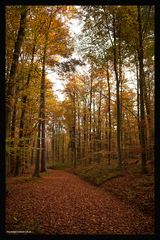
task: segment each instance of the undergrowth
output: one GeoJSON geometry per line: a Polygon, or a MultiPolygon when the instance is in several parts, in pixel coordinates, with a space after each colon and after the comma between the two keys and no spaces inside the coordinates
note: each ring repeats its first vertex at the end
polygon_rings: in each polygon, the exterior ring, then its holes
{"type": "Polygon", "coordinates": [[[74,168],[73,173],[77,175],[83,179],[93,184],[98,186],[100,185],[106,181],[113,178],[118,176],[123,175],[123,171],[122,171],[115,165],[108,165],[105,163],[93,163],[93,164],[86,166],[78,166],[75,170],[74,168]]]}
{"type": "Polygon", "coordinates": [[[154,179],[153,174],[142,175],[140,166],[130,166],[126,169],[119,169],[116,164],[109,165],[105,162],[101,162],[99,163],[93,163],[87,166],[79,166],[75,169],[70,169],[69,171],[77,175],[81,178],[97,186],[102,187],[106,191],[110,192],[120,198],[126,201],[130,204],[134,204],[138,209],[144,213],[151,215],[154,215],[154,179]]]}
{"type": "Polygon", "coordinates": [[[70,168],[71,165],[68,163],[55,163],[53,164],[48,164],[47,168],[49,169],[62,170],[69,168],[70,168]]]}

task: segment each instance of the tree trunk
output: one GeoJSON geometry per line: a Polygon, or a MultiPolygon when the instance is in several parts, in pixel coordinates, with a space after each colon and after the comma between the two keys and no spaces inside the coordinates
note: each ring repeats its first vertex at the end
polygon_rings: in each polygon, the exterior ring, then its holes
{"type": "MultiPolygon", "coordinates": [[[[83,143],[84,141],[83,146],[83,151],[84,149],[83,154],[84,159],[86,156],[87,141],[87,129],[85,128],[87,128],[86,124],[87,120],[86,109],[86,99],[84,99],[84,104],[83,119],[83,143]]],[[[86,159],[84,162],[84,165],[86,165],[86,159]]]]}
{"type": "MultiPolygon", "coordinates": [[[[101,150],[101,109],[102,95],[102,89],[100,89],[99,95],[99,99],[98,114],[98,118],[97,133],[97,138],[98,142],[97,147],[98,145],[98,151],[101,150]]],[[[98,159],[98,162],[100,162],[100,159],[98,159]]]]}
{"type": "Polygon", "coordinates": [[[12,116],[11,130],[10,135],[11,138],[10,149],[11,147],[10,158],[7,160],[10,161],[11,172],[12,176],[14,174],[15,164],[15,156],[16,158],[15,150],[14,146],[15,146],[14,140],[15,136],[16,120],[17,106],[18,97],[17,99],[16,97],[14,104],[14,108],[12,116]]]}
{"type": "Polygon", "coordinates": [[[42,147],[41,152],[42,150],[41,155],[41,172],[45,172],[46,170],[46,157],[45,140],[45,69],[46,53],[46,46],[45,46],[43,58],[42,67],[42,72],[41,89],[41,108],[40,112],[41,110],[42,124],[42,147]]]}
{"type": "Polygon", "coordinates": [[[77,155],[78,161],[81,157],[81,135],[80,120],[80,104],[78,99],[78,110],[77,114],[78,120],[77,118],[78,124],[77,122],[78,126],[78,142],[77,151],[77,155]]]}
{"type": "Polygon", "coordinates": [[[90,83],[90,96],[89,111],[90,111],[89,116],[89,149],[90,147],[89,152],[90,152],[89,163],[93,162],[92,161],[92,94],[93,88],[92,90],[93,86],[93,77],[91,72],[90,83]]]}
{"type": "Polygon", "coordinates": [[[15,43],[15,46],[13,54],[13,58],[10,71],[8,84],[6,96],[7,97],[6,106],[6,136],[8,136],[9,135],[11,120],[12,107],[14,104],[15,86],[15,79],[18,63],[18,61],[20,54],[21,47],[24,40],[26,24],[27,20],[27,15],[28,7],[26,6],[22,6],[21,16],[20,21],[20,25],[19,27],[17,39],[15,43]]]}
{"type": "Polygon", "coordinates": [[[31,158],[30,162],[32,167],[33,164],[34,162],[34,152],[35,144],[36,140],[34,138],[32,145],[31,158]]]}
{"type": "Polygon", "coordinates": [[[46,57],[48,41],[49,30],[51,25],[53,14],[52,16],[52,11],[50,14],[50,19],[46,34],[45,39],[44,49],[42,63],[42,71],[41,88],[41,109],[42,125],[42,138],[41,161],[41,172],[45,172],[46,170],[46,157],[45,140],[46,142],[45,135],[45,120],[46,122],[45,115],[45,91],[46,93],[45,84],[45,73],[46,57]]]}
{"type": "Polygon", "coordinates": [[[136,70],[137,85],[137,116],[138,130],[139,141],[141,145],[141,138],[140,134],[141,136],[140,121],[140,88],[139,73],[139,69],[138,60],[136,56],[135,55],[136,70]]]}
{"type": "MultiPolygon", "coordinates": [[[[25,117],[26,107],[27,99],[27,95],[24,95],[22,98],[22,109],[20,118],[19,135],[18,149],[22,149],[23,148],[23,144],[24,144],[22,140],[22,139],[24,135],[24,125],[25,117]]],[[[30,66],[28,75],[27,79],[26,88],[30,87],[29,86],[30,81],[31,77],[31,73],[33,66],[34,57],[35,51],[35,46],[33,46],[32,52],[32,56],[30,66]]],[[[17,176],[19,172],[18,168],[20,167],[18,167],[20,164],[20,154],[17,154],[16,159],[16,165],[15,176],[17,176]]]]}
{"type": "Polygon", "coordinates": [[[37,145],[37,149],[35,163],[35,167],[34,171],[33,176],[38,177],[40,176],[39,171],[40,159],[41,153],[40,155],[41,151],[41,115],[39,111],[39,115],[38,130],[37,145]]]}
{"type": "Polygon", "coordinates": [[[94,120],[93,125],[93,148],[95,152],[96,150],[96,108],[95,97],[95,93],[94,91],[93,102],[93,122],[94,120]]]}
{"type": "Polygon", "coordinates": [[[55,156],[55,126],[53,122],[53,126],[52,129],[53,127],[52,132],[52,139],[51,143],[52,155],[51,153],[52,159],[52,163],[54,166],[55,156]]]}
{"type": "Polygon", "coordinates": [[[146,162],[146,130],[145,117],[144,100],[145,77],[144,72],[144,67],[143,63],[144,55],[143,50],[142,33],[141,18],[140,7],[138,4],[137,8],[138,12],[138,28],[139,44],[138,55],[139,65],[140,91],[140,119],[141,139],[140,144],[141,142],[141,161],[142,173],[145,174],[147,173],[146,162]]]}
{"type": "Polygon", "coordinates": [[[115,24],[115,17],[113,17],[113,27],[114,43],[113,49],[114,57],[114,68],[116,80],[116,90],[117,106],[117,140],[118,156],[118,164],[120,169],[122,164],[121,149],[121,124],[120,120],[121,122],[120,109],[120,101],[119,86],[120,84],[118,76],[117,63],[117,58],[116,45],[116,41],[115,24]]]}
{"type": "MultiPolygon", "coordinates": [[[[123,88],[122,75],[122,58],[121,54],[122,56],[121,51],[122,51],[121,46],[121,28],[119,25],[118,34],[118,51],[119,65],[118,63],[119,67],[119,86],[120,92],[119,96],[120,94],[119,101],[119,112],[120,128],[122,129],[123,127],[123,123],[122,118],[123,120],[122,109],[122,100],[123,90],[122,86],[123,88]]],[[[123,151],[123,134],[122,130],[121,131],[120,136],[121,151],[123,151]]],[[[121,159],[123,155],[121,153],[121,159]]],[[[120,160],[123,161],[123,159],[120,160]]]]}
{"type": "Polygon", "coordinates": [[[147,92],[147,87],[145,81],[144,84],[144,101],[146,109],[146,114],[148,126],[147,131],[148,129],[148,134],[147,133],[146,136],[146,140],[148,140],[147,143],[148,141],[148,145],[152,143],[152,128],[151,115],[151,111],[150,102],[147,92]],[[147,139],[147,134],[148,136],[148,137],[147,139]]]}
{"type": "Polygon", "coordinates": [[[109,127],[108,142],[108,152],[109,150],[108,158],[108,165],[110,165],[111,157],[111,146],[112,134],[111,119],[111,107],[110,109],[111,105],[111,99],[110,84],[109,76],[108,61],[107,64],[107,76],[108,92],[108,105],[109,121],[109,127]]]}
{"type": "Polygon", "coordinates": [[[72,142],[73,159],[74,163],[74,168],[76,168],[77,164],[76,147],[77,149],[76,138],[76,95],[74,92],[74,106],[73,121],[73,126],[72,131],[73,135],[72,142]]]}
{"type": "Polygon", "coordinates": [[[65,136],[63,132],[62,134],[62,161],[63,165],[65,161],[64,155],[65,143],[65,136]]]}

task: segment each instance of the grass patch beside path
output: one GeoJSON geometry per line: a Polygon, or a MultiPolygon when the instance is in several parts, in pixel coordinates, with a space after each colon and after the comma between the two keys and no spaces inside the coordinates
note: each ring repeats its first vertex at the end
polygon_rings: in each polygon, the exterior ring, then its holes
{"type": "Polygon", "coordinates": [[[47,169],[60,170],[65,170],[69,168],[71,168],[71,164],[67,163],[57,163],[59,162],[52,164],[48,164],[47,169]]]}
{"type": "Polygon", "coordinates": [[[150,215],[154,217],[155,208],[154,199],[154,178],[153,174],[143,175],[140,172],[140,166],[130,166],[127,171],[118,169],[116,164],[108,165],[104,162],[100,163],[96,163],[86,166],[79,166],[75,169],[66,170],[79,176],[80,178],[85,180],[99,187],[105,191],[109,192],[113,194],[117,197],[123,200],[137,208],[144,213],[150,215]]]}
{"type": "Polygon", "coordinates": [[[29,173],[25,175],[22,175],[14,177],[13,176],[8,178],[7,179],[7,183],[11,182],[14,183],[12,182],[17,183],[32,183],[32,182],[41,180],[42,178],[49,175],[50,173],[46,171],[47,172],[40,172],[40,176],[38,177],[33,176],[33,173],[29,173]]]}
{"type": "Polygon", "coordinates": [[[17,176],[19,177],[14,177],[13,180],[15,183],[32,183],[33,181],[37,181],[42,177],[37,177],[27,176],[23,177],[25,176],[17,176]]]}
{"type": "Polygon", "coordinates": [[[110,165],[109,167],[106,163],[102,162],[103,163],[96,163],[83,167],[85,166],[78,166],[76,169],[72,169],[71,172],[77,175],[81,178],[97,186],[98,186],[110,179],[114,178],[115,177],[123,175],[123,172],[118,169],[115,165],[110,165]]]}

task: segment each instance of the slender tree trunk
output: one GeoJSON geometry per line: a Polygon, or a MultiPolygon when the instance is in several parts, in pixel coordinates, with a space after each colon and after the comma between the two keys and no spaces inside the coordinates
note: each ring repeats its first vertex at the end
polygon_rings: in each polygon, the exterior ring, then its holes
{"type": "Polygon", "coordinates": [[[59,125],[58,123],[56,130],[56,150],[57,156],[56,154],[56,159],[59,163],[59,157],[60,159],[59,152],[60,154],[59,149],[59,143],[60,145],[59,136],[59,125]]]}
{"type": "Polygon", "coordinates": [[[33,164],[34,162],[34,152],[35,144],[36,140],[34,138],[32,145],[31,158],[30,162],[32,167],[33,164]]]}
{"type": "Polygon", "coordinates": [[[50,19],[49,23],[45,37],[44,52],[43,51],[42,67],[42,71],[41,88],[41,108],[42,126],[42,138],[41,161],[41,172],[45,172],[46,170],[46,154],[45,143],[46,139],[45,134],[45,120],[46,122],[45,115],[45,94],[46,90],[45,83],[45,73],[46,57],[48,41],[49,31],[51,24],[53,16],[53,12],[51,12],[50,15],[50,19]]]}
{"type": "Polygon", "coordinates": [[[53,122],[52,135],[51,147],[52,151],[52,162],[54,166],[55,156],[55,125],[53,122]]]}
{"type": "Polygon", "coordinates": [[[35,166],[33,176],[38,177],[40,177],[40,166],[41,150],[41,127],[42,123],[41,110],[41,96],[40,99],[39,109],[38,124],[38,129],[37,144],[37,149],[36,153],[35,166]]]}
{"type": "Polygon", "coordinates": [[[113,49],[114,57],[114,68],[116,80],[116,90],[117,106],[117,140],[118,156],[118,164],[120,169],[122,165],[121,146],[121,124],[120,107],[120,97],[119,90],[120,82],[118,77],[117,62],[117,56],[116,45],[116,41],[115,24],[115,17],[113,17],[113,27],[114,43],[113,49]]]}
{"type": "MultiPolygon", "coordinates": [[[[101,134],[102,136],[101,129],[101,109],[102,95],[102,89],[100,89],[99,95],[99,99],[98,114],[98,120],[97,133],[98,145],[97,143],[98,147],[98,151],[101,150],[101,134]]],[[[98,162],[100,162],[99,159],[98,162]]]]}
{"type": "MultiPolygon", "coordinates": [[[[11,150],[10,155],[10,158],[7,160],[10,161],[11,173],[13,176],[15,167],[15,162],[16,154],[14,146],[15,146],[14,140],[15,136],[16,121],[17,105],[18,98],[16,98],[14,104],[14,108],[12,116],[11,130],[10,133],[11,141],[10,146],[11,150]]],[[[16,91],[18,91],[17,89],[16,91]]]]}
{"type": "Polygon", "coordinates": [[[41,172],[45,172],[46,170],[46,157],[45,140],[45,69],[46,53],[46,48],[45,46],[44,52],[42,66],[42,72],[41,89],[41,109],[42,125],[42,147],[41,152],[42,150],[41,155],[41,172]]]}
{"type": "Polygon", "coordinates": [[[65,143],[65,135],[66,134],[62,133],[62,161],[63,165],[65,161],[64,155],[65,143]]]}
{"type": "MultiPolygon", "coordinates": [[[[139,72],[139,68],[137,56],[135,56],[136,70],[137,86],[137,118],[138,128],[138,132],[139,142],[141,146],[141,135],[140,120],[140,87],[139,72]]],[[[137,50],[138,52],[138,49],[137,50]]]]}
{"type": "Polygon", "coordinates": [[[147,131],[148,129],[146,136],[146,138],[148,145],[152,143],[152,129],[151,114],[151,110],[149,98],[147,92],[147,87],[145,81],[144,83],[144,101],[146,109],[146,114],[148,126],[147,131]],[[147,139],[147,134],[148,136],[148,137],[147,139]]]}
{"type": "Polygon", "coordinates": [[[78,157],[77,155],[78,159],[78,161],[81,157],[81,136],[80,121],[80,104],[78,99],[78,113],[77,111],[78,119],[78,144],[77,149],[78,157]]]}
{"type": "Polygon", "coordinates": [[[91,72],[90,85],[90,96],[89,111],[90,111],[89,114],[89,149],[90,147],[89,152],[90,152],[89,163],[93,162],[92,161],[92,94],[93,88],[92,90],[93,86],[93,77],[91,72]]]}
{"type": "MultiPolygon", "coordinates": [[[[23,143],[22,139],[24,135],[24,125],[26,109],[27,97],[27,95],[24,95],[22,98],[22,109],[20,119],[19,134],[19,138],[18,149],[22,149],[23,147],[23,143]]],[[[35,51],[35,46],[34,44],[32,51],[32,55],[29,71],[27,79],[26,88],[30,87],[29,86],[30,81],[31,77],[31,73],[33,66],[34,57],[35,51]]],[[[20,164],[20,154],[17,154],[16,159],[16,165],[15,172],[15,176],[17,176],[19,172],[18,168],[20,167],[18,167],[20,164]]]]}
{"type": "MultiPolygon", "coordinates": [[[[86,155],[87,140],[87,136],[86,125],[87,118],[86,113],[86,101],[84,98],[84,104],[83,119],[83,143],[84,141],[83,147],[84,151],[83,152],[83,157],[87,156],[86,155]]],[[[86,161],[85,160],[84,165],[86,165],[86,161]]]]}
{"type": "Polygon", "coordinates": [[[123,89],[122,72],[122,55],[121,38],[121,24],[119,24],[118,33],[118,56],[119,62],[118,60],[119,64],[118,63],[119,71],[119,92],[120,90],[119,97],[119,118],[120,124],[119,122],[120,126],[120,141],[121,157],[121,162],[123,162],[123,154],[122,156],[123,148],[123,130],[122,132],[123,123],[122,118],[123,120],[122,107],[122,101],[123,89]]]}
{"type": "Polygon", "coordinates": [[[15,171],[14,176],[17,176],[19,174],[20,160],[21,156],[20,152],[21,152],[23,148],[24,140],[22,141],[23,134],[24,130],[24,121],[22,121],[22,120],[24,117],[24,111],[22,110],[21,121],[20,121],[19,136],[19,140],[17,152],[15,167],[15,171]]]}
{"type": "Polygon", "coordinates": [[[39,115],[38,130],[37,145],[36,157],[35,162],[35,167],[34,171],[33,176],[38,177],[40,177],[40,168],[39,170],[40,166],[39,167],[40,163],[41,149],[41,114],[39,111],[39,115]]]}
{"type": "Polygon", "coordinates": [[[138,12],[138,26],[139,44],[138,55],[139,65],[140,89],[140,120],[141,138],[141,142],[140,140],[142,152],[141,155],[141,161],[142,173],[145,174],[147,173],[146,162],[146,130],[145,117],[144,100],[144,89],[145,81],[144,68],[143,61],[144,57],[143,48],[142,33],[141,18],[141,14],[140,7],[138,4],[137,8],[138,12]]]}
{"type": "Polygon", "coordinates": [[[72,140],[73,144],[73,154],[74,168],[76,168],[77,164],[77,160],[76,151],[77,147],[76,140],[76,95],[74,92],[74,109],[73,122],[74,126],[73,124],[73,142],[72,140]]]}
{"type": "Polygon", "coordinates": [[[17,70],[18,62],[18,61],[20,54],[21,47],[24,40],[26,24],[27,20],[27,15],[28,7],[26,6],[22,6],[22,9],[20,19],[20,24],[18,32],[17,40],[16,40],[13,54],[13,58],[10,71],[8,84],[7,89],[6,98],[7,96],[6,107],[6,136],[10,135],[9,134],[10,127],[11,121],[12,106],[14,105],[15,87],[15,78],[17,70]]]}
{"type": "Polygon", "coordinates": [[[111,119],[111,98],[110,83],[109,76],[108,61],[107,63],[107,76],[108,92],[108,105],[109,121],[109,127],[108,142],[108,152],[109,150],[108,159],[108,163],[110,166],[111,158],[111,148],[112,134],[111,119]]]}
{"type": "Polygon", "coordinates": [[[92,93],[94,93],[93,100],[93,148],[95,152],[96,150],[96,109],[95,96],[95,92],[92,93]]]}

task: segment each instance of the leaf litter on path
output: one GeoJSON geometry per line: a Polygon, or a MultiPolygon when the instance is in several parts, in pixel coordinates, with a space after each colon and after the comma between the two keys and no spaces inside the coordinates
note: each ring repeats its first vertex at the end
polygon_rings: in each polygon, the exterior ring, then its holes
{"type": "Polygon", "coordinates": [[[26,182],[22,181],[17,182],[15,178],[9,178],[8,183],[9,193],[6,198],[6,231],[32,231],[33,233],[56,234],[154,234],[154,219],[150,216],[145,215],[137,209],[133,208],[110,193],[105,191],[82,180],[78,177],[70,173],[60,170],[49,170],[49,173],[41,178],[37,181],[30,181],[26,182]]]}

